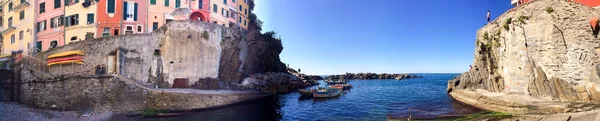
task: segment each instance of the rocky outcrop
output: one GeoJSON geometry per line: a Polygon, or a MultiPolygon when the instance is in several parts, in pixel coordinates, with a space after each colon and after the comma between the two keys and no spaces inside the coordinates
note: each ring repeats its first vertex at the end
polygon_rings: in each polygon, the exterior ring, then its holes
{"type": "Polygon", "coordinates": [[[418,78],[423,77],[418,75],[402,74],[390,74],[384,73],[380,74],[374,73],[345,73],[347,74],[339,75],[332,75],[325,78],[326,79],[330,80],[347,79],[397,79],[414,78],[418,78]]]}
{"type": "Polygon", "coordinates": [[[264,74],[258,74],[252,75],[244,80],[240,86],[252,89],[261,90],[259,91],[275,94],[281,93],[285,93],[297,90],[297,89],[312,85],[311,83],[301,80],[302,79],[292,74],[281,72],[268,72],[264,74]]]}
{"type": "Polygon", "coordinates": [[[483,89],[491,92],[523,94],[538,98],[566,102],[590,101],[595,102],[600,102],[598,89],[600,85],[599,71],[600,65],[600,38],[595,37],[589,23],[589,19],[599,17],[600,10],[588,7],[579,3],[560,0],[535,0],[521,6],[511,9],[489,24],[478,30],[476,35],[474,60],[469,71],[457,76],[448,82],[448,92],[459,90],[472,91],[476,89],[483,89]]]}

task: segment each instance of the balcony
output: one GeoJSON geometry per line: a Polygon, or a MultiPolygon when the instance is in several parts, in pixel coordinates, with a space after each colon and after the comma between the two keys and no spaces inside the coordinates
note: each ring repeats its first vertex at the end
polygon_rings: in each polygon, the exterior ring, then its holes
{"type": "Polygon", "coordinates": [[[20,4],[14,7],[12,11],[20,11],[20,10],[29,6],[30,6],[30,2],[29,4],[28,0],[19,0],[20,2],[20,4]]]}
{"type": "Polygon", "coordinates": [[[4,31],[0,32],[0,34],[4,35],[4,34],[15,30],[16,28],[11,26],[9,27],[7,27],[4,31]]]}

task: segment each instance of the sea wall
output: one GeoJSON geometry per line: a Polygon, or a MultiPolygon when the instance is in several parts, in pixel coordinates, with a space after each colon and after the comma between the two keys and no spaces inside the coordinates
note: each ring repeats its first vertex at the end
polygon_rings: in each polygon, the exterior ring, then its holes
{"type": "Polygon", "coordinates": [[[47,109],[75,111],[83,111],[88,110],[96,112],[114,112],[133,111],[146,109],[163,110],[183,110],[200,109],[218,107],[269,96],[269,94],[255,91],[232,91],[224,90],[220,91],[191,89],[167,89],[149,88],[142,85],[129,78],[118,75],[76,75],[70,76],[66,75],[60,76],[54,76],[20,64],[20,68],[14,70],[21,78],[19,102],[38,108],[47,109]]]}
{"type": "Polygon", "coordinates": [[[453,90],[467,90],[484,89],[491,92],[518,93],[540,98],[567,102],[588,101],[600,102],[600,80],[599,76],[600,62],[600,39],[595,35],[599,32],[591,30],[590,19],[599,17],[600,10],[591,8],[576,2],[569,2],[562,0],[536,0],[521,6],[511,9],[489,24],[478,30],[476,35],[474,60],[470,70],[456,77],[448,83],[450,93],[453,90]]]}

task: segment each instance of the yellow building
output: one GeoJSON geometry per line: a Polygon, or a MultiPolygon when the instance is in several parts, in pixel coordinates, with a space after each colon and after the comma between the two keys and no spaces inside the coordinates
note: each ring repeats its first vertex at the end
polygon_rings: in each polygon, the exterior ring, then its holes
{"type": "Polygon", "coordinates": [[[34,17],[34,5],[31,4],[35,2],[32,0],[8,0],[1,5],[2,11],[2,27],[3,29],[1,33],[2,35],[2,54],[9,54],[13,51],[22,50],[26,54],[33,50],[34,46],[34,42],[33,39],[35,34],[34,29],[35,18],[34,17]]]}
{"type": "Polygon", "coordinates": [[[248,28],[249,18],[248,20],[249,12],[249,7],[248,2],[249,4],[250,0],[237,0],[238,10],[238,25],[243,28],[247,30],[248,28]]]}
{"type": "Polygon", "coordinates": [[[95,24],[97,20],[96,14],[97,8],[96,4],[91,4],[86,6],[82,4],[86,0],[70,0],[68,5],[65,8],[65,32],[66,44],[73,42],[85,40],[88,38],[95,38],[97,29],[95,24]]]}
{"type": "Polygon", "coordinates": [[[211,17],[210,22],[228,27],[228,22],[229,24],[228,17],[227,19],[229,12],[229,8],[227,4],[227,2],[233,2],[230,0],[210,0],[210,19],[211,17]]]}

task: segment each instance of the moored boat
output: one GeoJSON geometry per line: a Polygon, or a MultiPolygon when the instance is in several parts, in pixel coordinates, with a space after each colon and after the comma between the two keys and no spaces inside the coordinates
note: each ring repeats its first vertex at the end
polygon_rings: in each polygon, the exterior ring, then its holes
{"type": "Polygon", "coordinates": [[[334,85],[328,87],[330,88],[337,89],[344,89],[344,87],[338,84],[334,85]]]}
{"type": "Polygon", "coordinates": [[[314,92],[316,92],[316,90],[312,89],[313,90],[299,89],[298,91],[301,95],[302,96],[312,97],[314,92]]]}
{"type": "Polygon", "coordinates": [[[336,80],[338,81],[330,80],[326,80],[323,82],[326,82],[328,84],[346,84],[346,81],[342,80],[336,80]]]}
{"type": "Polygon", "coordinates": [[[336,97],[341,95],[342,91],[343,90],[337,89],[327,88],[323,88],[319,87],[319,89],[315,92],[313,93],[313,97],[318,98],[323,98],[336,97]]]}

